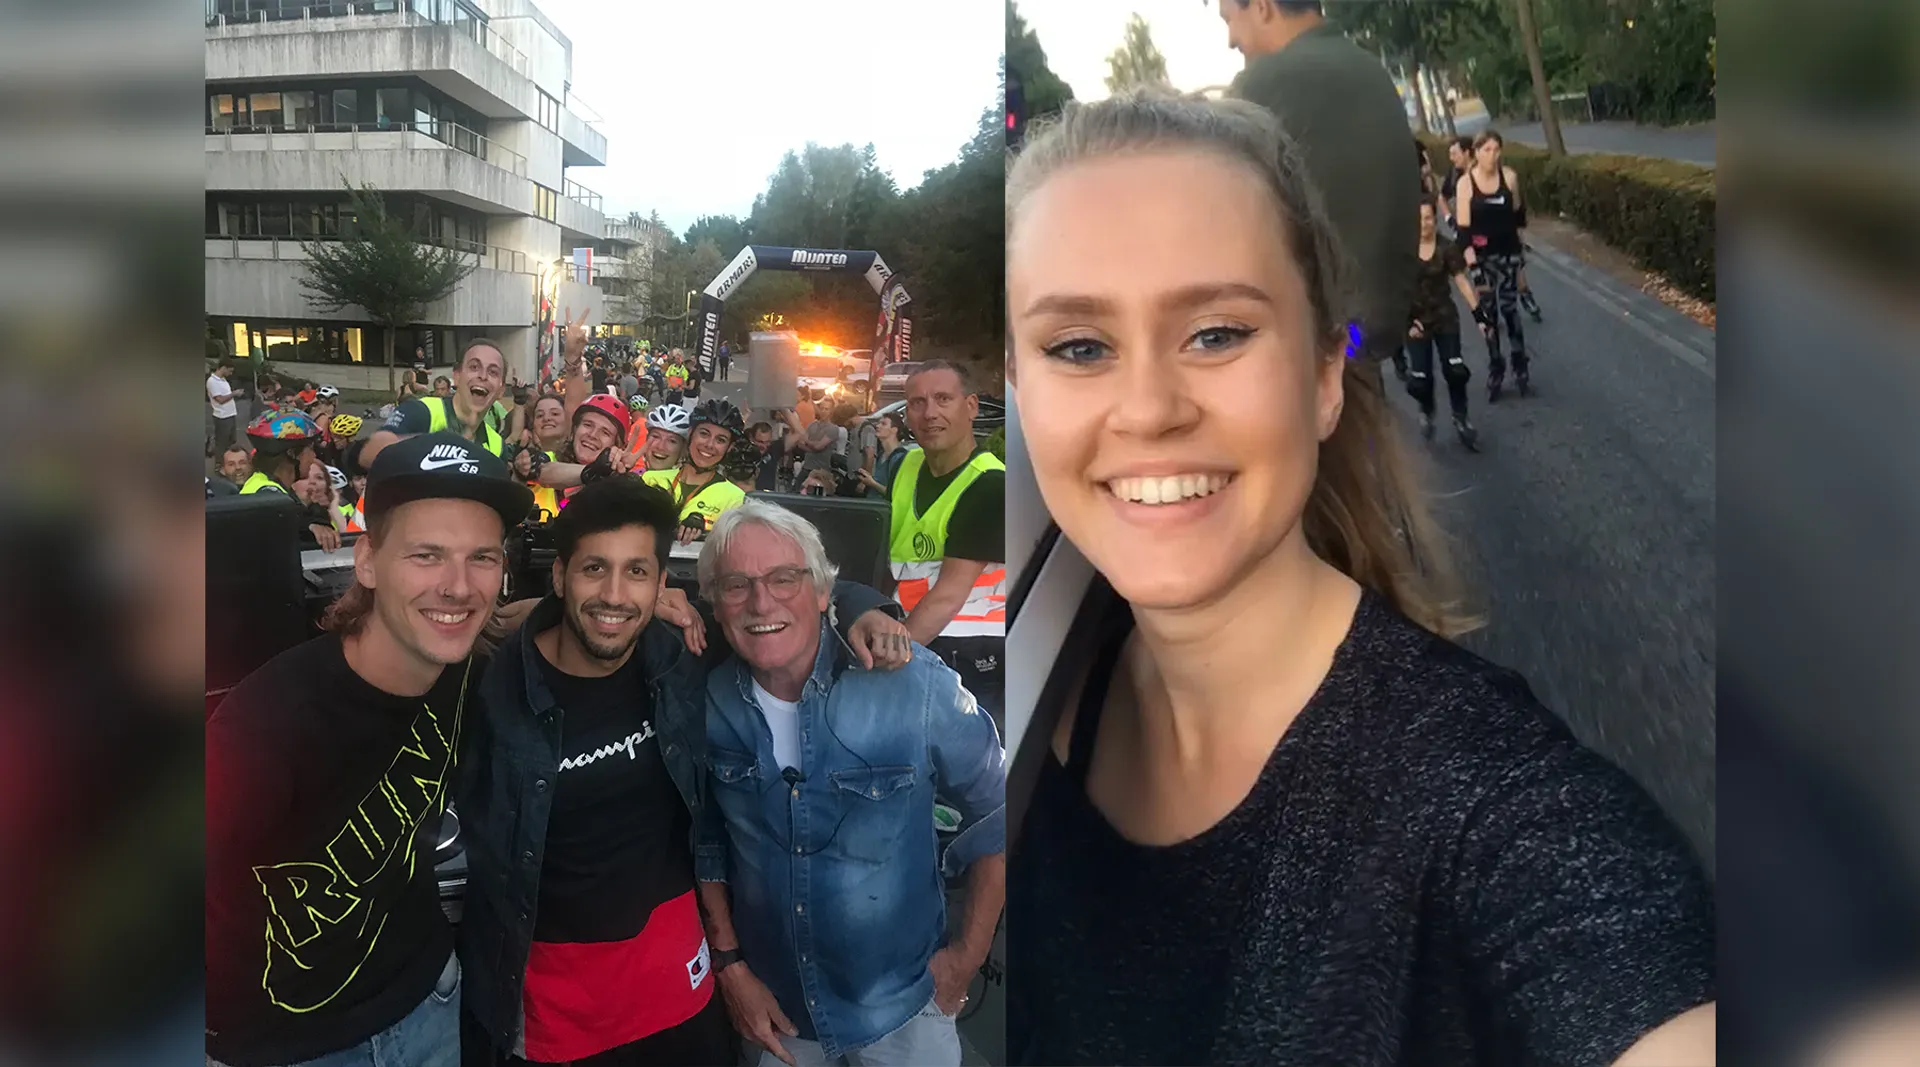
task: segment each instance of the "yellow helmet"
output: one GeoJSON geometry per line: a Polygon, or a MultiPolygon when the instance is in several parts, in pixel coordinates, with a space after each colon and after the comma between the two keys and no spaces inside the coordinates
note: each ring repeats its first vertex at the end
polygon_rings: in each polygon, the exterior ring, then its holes
{"type": "Polygon", "coordinates": [[[341,414],[334,417],[329,425],[335,437],[354,438],[360,431],[364,421],[359,417],[346,414],[341,414]]]}

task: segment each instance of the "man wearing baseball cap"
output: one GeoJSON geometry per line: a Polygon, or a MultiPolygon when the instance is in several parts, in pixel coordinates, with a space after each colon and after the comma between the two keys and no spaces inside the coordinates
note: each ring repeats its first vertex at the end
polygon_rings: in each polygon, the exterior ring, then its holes
{"type": "Polygon", "coordinates": [[[364,503],[367,531],[354,545],[355,583],[327,615],[327,633],[270,659],[229,694],[207,723],[207,1051],[209,1063],[251,1067],[304,1064],[352,1053],[391,1067],[452,1067],[459,1062],[459,973],[452,930],[440,909],[431,859],[463,725],[479,678],[472,651],[503,589],[505,533],[531,509],[531,495],[498,457],[470,439],[442,431],[399,440],[382,449],[370,466],[364,503]]]}

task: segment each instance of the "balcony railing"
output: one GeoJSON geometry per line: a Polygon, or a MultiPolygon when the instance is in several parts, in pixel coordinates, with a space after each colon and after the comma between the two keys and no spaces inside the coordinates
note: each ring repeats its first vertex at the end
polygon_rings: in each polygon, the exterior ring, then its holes
{"type": "MultiPolygon", "coordinates": [[[[329,236],[307,237],[257,235],[226,235],[208,234],[206,238],[206,257],[217,259],[299,261],[309,259],[304,247],[305,243],[340,240],[329,236]]],[[[420,242],[423,246],[446,248],[472,257],[478,267],[511,273],[532,274],[527,256],[520,251],[454,238],[448,240],[420,242]]]]}
{"type": "Polygon", "coordinates": [[[566,198],[574,201],[598,213],[603,213],[603,200],[599,194],[570,179],[566,179],[563,183],[563,194],[566,198]]]}
{"type": "Polygon", "coordinates": [[[379,18],[379,25],[391,25],[395,16],[410,24],[449,27],[454,33],[472,39],[522,77],[530,77],[531,63],[527,55],[485,22],[475,19],[454,20],[434,14],[451,10],[445,0],[206,0],[206,24],[209,28],[277,22],[304,21],[303,30],[346,30],[367,28],[369,18],[379,18]]]}
{"type": "Polygon", "coordinates": [[[504,147],[473,130],[447,120],[433,120],[425,123],[405,122],[350,124],[312,124],[296,127],[236,126],[223,129],[207,128],[207,135],[223,138],[222,151],[286,150],[344,150],[410,148],[427,149],[421,141],[401,136],[410,133],[474,157],[523,178],[528,176],[528,158],[504,147]],[[236,142],[236,138],[257,137],[262,140],[236,142]]]}
{"type": "Polygon", "coordinates": [[[597,128],[604,125],[604,121],[597,111],[590,106],[586,101],[573,91],[569,85],[566,91],[565,106],[590,126],[597,128]]]}

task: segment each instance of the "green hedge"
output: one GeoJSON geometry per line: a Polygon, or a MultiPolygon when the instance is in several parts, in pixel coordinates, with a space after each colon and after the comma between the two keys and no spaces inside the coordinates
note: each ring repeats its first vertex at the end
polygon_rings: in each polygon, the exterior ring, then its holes
{"type": "Polygon", "coordinates": [[[1005,459],[1005,428],[1002,426],[994,430],[984,443],[990,452],[1004,463],[1005,459]]]}
{"type": "MultiPolygon", "coordinates": [[[[1542,149],[1509,142],[1502,155],[1520,178],[1522,197],[1531,210],[1563,216],[1685,292],[1709,302],[1715,301],[1715,223],[1716,197],[1714,171],[1693,164],[1635,156],[1584,154],[1553,159],[1542,149]]],[[[1437,173],[1444,173],[1447,166],[1444,140],[1427,140],[1437,173]]]]}

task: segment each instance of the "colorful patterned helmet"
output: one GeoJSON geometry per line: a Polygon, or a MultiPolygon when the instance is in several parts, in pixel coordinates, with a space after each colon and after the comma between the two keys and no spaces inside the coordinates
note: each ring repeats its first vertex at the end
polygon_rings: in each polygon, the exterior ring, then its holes
{"type": "Polygon", "coordinates": [[[285,411],[268,411],[255,418],[247,427],[246,433],[257,449],[268,452],[294,451],[321,438],[319,427],[312,418],[303,412],[289,410],[285,411]]]}

